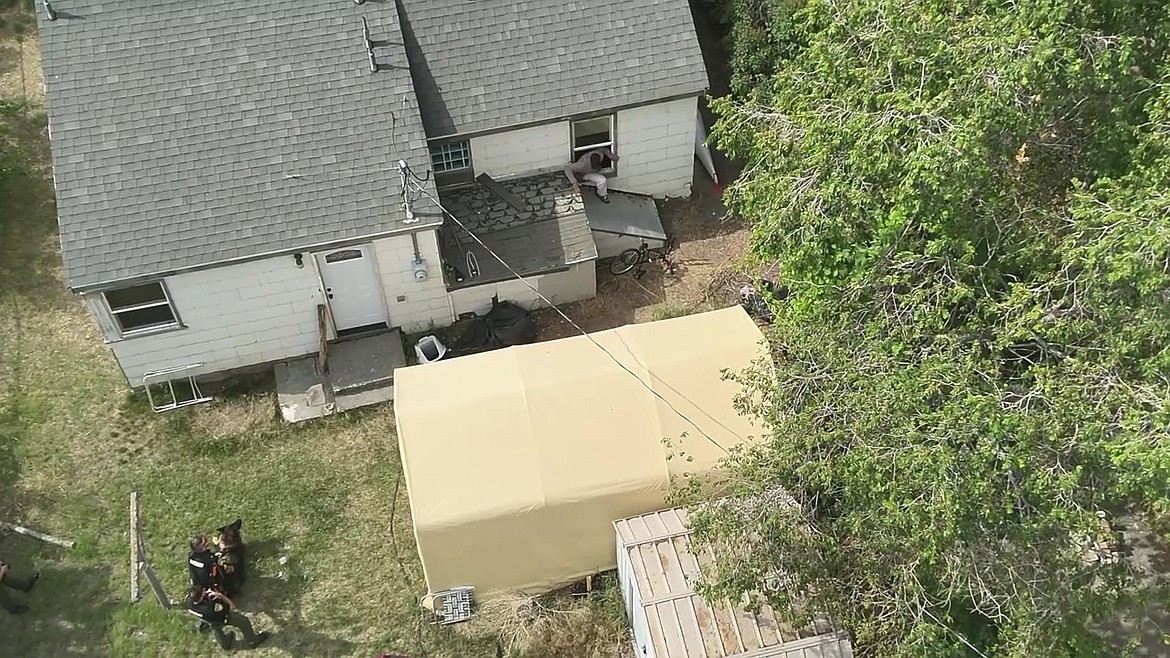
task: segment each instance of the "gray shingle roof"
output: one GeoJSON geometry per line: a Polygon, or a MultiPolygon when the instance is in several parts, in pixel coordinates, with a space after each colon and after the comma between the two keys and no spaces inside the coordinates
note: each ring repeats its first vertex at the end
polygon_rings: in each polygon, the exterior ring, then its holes
{"type": "Polygon", "coordinates": [[[75,289],[136,277],[405,229],[395,160],[403,158],[421,173],[430,165],[393,4],[314,0],[272,0],[265,2],[211,2],[204,0],[55,0],[58,21],[39,19],[50,119],[61,238],[68,284],[75,289]],[[367,17],[382,70],[371,74],[362,36],[362,16],[367,17]]]}
{"type": "Polygon", "coordinates": [[[687,0],[397,0],[402,15],[406,46],[428,137],[434,138],[475,132],[660,100],[668,97],[701,93],[709,85],[687,0]]]}

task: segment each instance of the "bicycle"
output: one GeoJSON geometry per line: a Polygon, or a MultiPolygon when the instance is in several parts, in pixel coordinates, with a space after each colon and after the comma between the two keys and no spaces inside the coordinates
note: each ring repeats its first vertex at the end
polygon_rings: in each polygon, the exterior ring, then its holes
{"type": "Polygon", "coordinates": [[[643,238],[639,247],[627,249],[618,254],[609,265],[609,271],[614,275],[619,276],[627,273],[637,268],[635,278],[640,278],[644,273],[644,263],[656,261],[661,262],[667,274],[676,274],[678,267],[672,257],[672,253],[676,247],[675,237],[670,237],[661,249],[651,250],[647,242],[643,238]]]}

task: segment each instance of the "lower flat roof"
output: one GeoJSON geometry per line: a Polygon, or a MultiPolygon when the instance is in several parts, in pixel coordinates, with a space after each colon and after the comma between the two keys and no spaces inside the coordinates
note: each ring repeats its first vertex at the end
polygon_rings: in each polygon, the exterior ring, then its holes
{"type": "Polygon", "coordinates": [[[609,194],[610,203],[604,203],[593,194],[586,194],[584,201],[585,212],[592,230],[617,235],[638,237],[650,240],[666,240],[667,236],[663,227],[655,201],[652,197],[614,191],[609,194]]]}

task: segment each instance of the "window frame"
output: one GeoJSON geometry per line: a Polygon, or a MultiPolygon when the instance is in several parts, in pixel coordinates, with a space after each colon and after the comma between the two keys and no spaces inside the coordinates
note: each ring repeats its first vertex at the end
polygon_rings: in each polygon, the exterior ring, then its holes
{"type": "MultiPolygon", "coordinates": [[[[612,152],[616,153],[616,113],[606,113],[604,114],[583,116],[570,119],[570,161],[575,162],[585,153],[600,148],[607,148],[612,152]],[[586,121],[593,121],[604,118],[608,119],[609,125],[608,133],[609,141],[599,142],[577,148],[577,124],[586,121]]],[[[600,173],[607,175],[616,175],[617,164],[611,161],[608,166],[602,169],[600,173]]]]}
{"type": "Polygon", "coordinates": [[[445,187],[473,182],[475,177],[473,156],[471,146],[470,139],[453,139],[428,145],[428,155],[430,159],[430,167],[437,187],[445,187]],[[457,168],[447,168],[441,169],[437,167],[435,162],[436,150],[441,159],[449,160],[443,151],[453,146],[461,146],[463,153],[465,165],[457,168]]]}
{"type": "Polygon", "coordinates": [[[428,150],[431,160],[431,169],[437,174],[444,174],[458,172],[472,168],[472,157],[470,145],[470,140],[457,140],[428,146],[428,150]],[[462,155],[461,161],[466,162],[462,166],[454,167],[446,166],[451,159],[446,149],[457,146],[461,147],[462,155]],[[441,169],[437,166],[435,160],[437,154],[445,166],[441,169]]]}
{"type": "Polygon", "coordinates": [[[149,281],[101,292],[102,302],[112,322],[112,327],[122,339],[177,329],[184,327],[165,281],[161,280],[149,281]],[[159,301],[137,304],[121,308],[115,308],[108,298],[108,293],[114,293],[131,288],[143,287],[157,284],[164,298],[159,301]],[[120,315],[125,313],[152,308],[157,308],[165,305],[168,309],[172,318],[169,322],[153,324],[129,329],[124,327],[120,315]]]}

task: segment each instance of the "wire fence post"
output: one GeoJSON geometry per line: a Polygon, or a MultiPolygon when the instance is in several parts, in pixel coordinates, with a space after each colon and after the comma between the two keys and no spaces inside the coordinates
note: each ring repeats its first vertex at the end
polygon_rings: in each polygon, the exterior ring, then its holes
{"type": "Polygon", "coordinates": [[[138,492],[133,490],[130,494],[130,596],[131,602],[137,602],[140,598],[139,574],[141,569],[141,557],[139,551],[139,523],[138,492]]]}

